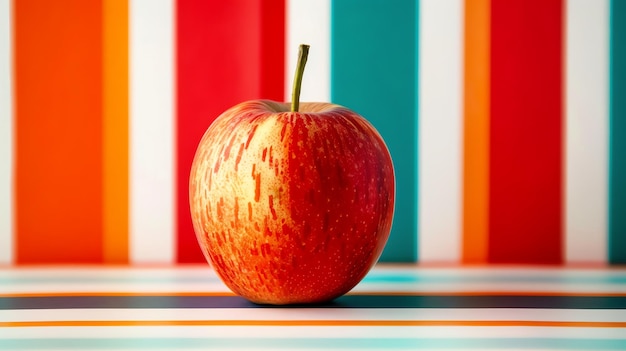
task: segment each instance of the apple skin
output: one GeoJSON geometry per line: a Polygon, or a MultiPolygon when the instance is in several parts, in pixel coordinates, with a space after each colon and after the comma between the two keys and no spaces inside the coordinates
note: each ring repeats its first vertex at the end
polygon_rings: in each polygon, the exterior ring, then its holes
{"type": "Polygon", "coordinates": [[[226,285],[235,293],[257,304],[303,304],[329,301],[346,293],[359,283],[380,257],[389,236],[394,211],[395,183],[392,159],[383,139],[371,124],[358,114],[342,106],[326,103],[302,103],[298,112],[291,112],[288,104],[265,100],[253,100],[236,105],[219,116],[207,130],[197,148],[190,175],[190,208],[195,232],[204,255],[226,285]]]}

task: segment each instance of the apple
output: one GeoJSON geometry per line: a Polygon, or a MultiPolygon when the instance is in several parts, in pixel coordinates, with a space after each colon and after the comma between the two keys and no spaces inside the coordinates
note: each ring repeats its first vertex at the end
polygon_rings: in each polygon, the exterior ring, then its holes
{"type": "Polygon", "coordinates": [[[308,50],[308,45],[301,45],[291,104],[265,100],[247,101],[228,109],[211,124],[198,145],[190,175],[190,206],[194,229],[203,253],[218,275],[233,292],[253,302],[261,304],[303,304],[329,301],[346,293],[360,282],[380,257],[389,236],[394,211],[395,181],[391,156],[381,136],[369,122],[350,109],[331,103],[299,103],[299,92],[308,50]]]}

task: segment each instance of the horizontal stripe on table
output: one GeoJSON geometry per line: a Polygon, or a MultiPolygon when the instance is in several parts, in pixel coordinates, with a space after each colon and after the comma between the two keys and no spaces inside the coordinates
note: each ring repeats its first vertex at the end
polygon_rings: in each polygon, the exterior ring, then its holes
{"type": "MultiPolygon", "coordinates": [[[[454,296],[477,295],[508,295],[589,296],[626,296],[626,285],[610,284],[597,284],[587,285],[571,283],[570,284],[546,283],[541,284],[509,283],[494,284],[490,283],[436,283],[408,284],[360,283],[349,294],[390,295],[443,295],[454,296]]],[[[180,284],[172,283],[150,284],[110,284],[102,283],[85,284],[78,282],[70,284],[18,284],[11,286],[0,287],[0,297],[39,296],[120,295],[150,295],[179,296],[232,295],[231,291],[221,282],[217,282],[210,284],[180,284]]]]}
{"type": "MultiPolygon", "coordinates": [[[[401,283],[390,284],[365,282],[356,286],[351,293],[355,294],[426,295],[550,295],[583,296],[626,296],[626,284],[582,284],[570,283],[566,284],[552,283],[502,283],[498,284],[490,283],[401,283]]],[[[97,295],[101,294],[108,295],[156,295],[183,295],[226,294],[231,292],[222,282],[189,284],[165,283],[143,284],[137,283],[119,284],[91,283],[87,284],[78,282],[65,284],[51,282],[46,284],[20,284],[0,286],[0,296],[78,295],[82,294],[97,295]]]]}
{"type": "MultiPolygon", "coordinates": [[[[470,276],[460,277],[430,276],[392,275],[376,276],[368,276],[363,279],[363,283],[436,283],[447,282],[470,283],[482,282],[505,283],[523,282],[524,283],[566,283],[589,284],[597,283],[620,284],[626,284],[626,275],[622,276],[596,276],[574,277],[561,276],[543,277],[534,276],[522,277],[501,276],[483,277],[474,277],[470,276]]],[[[173,283],[184,283],[215,282],[220,280],[216,277],[172,277],[164,278],[156,277],[152,278],[134,277],[116,277],[104,278],[92,276],[78,277],[66,276],[68,277],[16,277],[0,277],[0,285],[6,284],[10,285],[14,284],[33,283],[72,283],[76,282],[85,283],[160,283],[164,282],[173,283]]]]}
{"type": "MultiPolygon", "coordinates": [[[[505,283],[567,283],[586,284],[591,283],[626,284],[626,269],[608,269],[604,270],[594,269],[503,269],[499,268],[487,269],[437,269],[409,268],[403,269],[375,268],[363,279],[362,283],[434,283],[447,282],[470,283],[482,282],[505,283]]],[[[218,282],[219,278],[213,270],[209,269],[95,269],[55,269],[51,268],[41,269],[17,268],[19,269],[0,270],[0,285],[8,285],[28,283],[132,283],[181,283],[218,282]]]]}
{"type": "MultiPolygon", "coordinates": [[[[579,296],[602,297],[617,296],[626,297],[626,292],[571,292],[565,291],[561,292],[557,291],[369,291],[361,291],[355,290],[347,293],[346,295],[375,295],[398,296],[579,296]]],[[[92,296],[156,296],[165,297],[188,296],[238,296],[233,292],[229,290],[227,291],[174,291],[162,292],[156,291],[152,292],[130,291],[64,291],[42,292],[0,293],[0,298],[5,297],[69,297],[92,296]]]]}
{"type": "Polygon", "coordinates": [[[520,322],[565,322],[626,323],[626,315],[623,310],[609,309],[555,309],[545,308],[541,309],[507,308],[431,308],[427,309],[411,308],[388,308],[384,309],[358,308],[349,309],[341,308],[261,308],[257,309],[243,308],[155,308],[135,309],[113,308],[87,309],[74,308],[76,309],[24,309],[0,310],[0,321],[25,323],[34,322],[64,322],[79,323],[83,322],[130,321],[140,322],[161,321],[233,321],[291,321],[348,321],[480,321],[484,322],[495,321],[520,322]]]}
{"type": "Polygon", "coordinates": [[[525,327],[556,327],[579,328],[626,328],[626,322],[588,322],[584,321],[572,322],[550,321],[510,321],[494,320],[490,321],[440,320],[156,320],[152,321],[138,320],[85,321],[37,321],[15,322],[0,322],[0,327],[7,328],[36,327],[107,327],[116,326],[120,327],[141,326],[290,326],[294,327],[309,326],[361,327],[384,326],[400,327],[433,326],[494,327],[510,326],[525,327]]]}
{"type": "MultiPolygon", "coordinates": [[[[390,265],[382,264],[375,267],[362,282],[352,290],[351,294],[424,295],[527,295],[622,296],[626,294],[626,268],[560,268],[538,267],[454,267],[426,267],[410,265],[390,265]]],[[[0,296],[33,296],[57,295],[65,296],[110,294],[125,295],[222,295],[231,294],[229,289],[223,284],[213,270],[204,265],[175,267],[144,267],[136,268],[78,266],[70,267],[28,267],[22,266],[10,269],[0,269],[0,296]]]]}
{"type": "MultiPolygon", "coordinates": [[[[105,338],[152,338],[157,335],[162,338],[221,338],[228,337],[251,338],[263,337],[268,338],[305,338],[322,336],[326,338],[358,338],[363,337],[364,328],[360,327],[340,326],[300,326],[296,328],[289,326],[225,326],[221,325],[201,326],[136,326],[131,327],[123,326],[93,327],[89,326],[69,326],[61,328],[39,327],[4,328],[0,334],[0,339],[17,338],[78,338],[82,339],[105,338]]],[[[453,335],[457,338],[518,338],[532,336],[536,338],[548,337],[553,338],[590,339],[623,339],[623,328],[552,327],[516,326],[367,326],[367,337],[376,338],[436,338],[449,337],[453,335]]]]}
{"type": "Polygon", "coordinates": [[[160,349],[169,348],[176,349],[203,348],[210,347],[235,348],[308,349],[326,349],[330,348],[343,349],[386,349],[447,348],[468,349],[509,348],[514,344],[516,349],[578,349],[614,350],[623,349],[626,344],[626,339],[581,339],[559,338],[517,338],[513,339],[491,338],[364,338],[253,338],[167,338],[153,337],[151,338],[113,338],[91,339],[69,338],[21,339],[6,339],[2,340],[3,345],[14,350],[20,350],[36,348],[47,348],[71,350],[92,348],[96,346],[100,349],[104,345],[110,349],[116,348],[133,349],[160,349]]]}
{"type": "MultiPolygon", "coordinates": [[[[316,308],[320,307],[343,308],[497,308],[546,308],[557,309],[566,308],[589,309],[626,309],[626,296],[550,296],[502,295],[482,296],[468,295],[464,296],[408,295],[345,295],[329,303],[297,306],[316,308]]],[[[53,296],[45,297],[41,296],[25,297],[0,297],[0,310],[21,309],[102,308],[124,308],[131,309],[154,308],[263,308],[268,306],[254,304],[239,296],[131,296],[53,296]]]]}
{"type": "MultiPolygon", "coordinates": [[[[541,265],[478,265],[440,264],[398,264],[378,262],[369,273],[386,274],[442,274],[448,276],[471,274],[472,275],[540,275],[540,276],[558,274],[578,275],[583,274],[626,274],[626,265],[582,264],[578,265],[574,264],[565,266],[541,265]]],[[[59,275],[79,273],[89,273],[106,276],[114,276],[118,275],[129,276],[140,274],[147,274],[155,276],[174,273],[189,276],[198,274],[215,275],[214,271],[208,264],[162,265],[139,265],[135,266],[78,264],[74,265],[38,265],[0,266],[0,275],[4,275],[17,273],[21,274],[36,275],[44,274],[59,275]]]]}

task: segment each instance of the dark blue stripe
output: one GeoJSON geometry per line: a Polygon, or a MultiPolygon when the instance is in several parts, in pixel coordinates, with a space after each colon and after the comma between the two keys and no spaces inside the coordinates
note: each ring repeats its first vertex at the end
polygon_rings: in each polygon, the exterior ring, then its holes
{"type": "MultiPolygon", "coordinates": [[[[556,309],[626,309],[626,296],[488,296],[447,296],[425,295],[418,296],[370,295],[347,295],[328,303],[312,305],[302,305],[283,307],[278,308],[300,307],[321,308],[476,308],[533,308],[556,309]]],[[[238,296],[52,296],[48,297],[0,297],[0,310],[19,309],[52,309],[113,308],[139,309],[146,308],[269,308],[275,306],[266,306],[256,305],[238,296]]]]}

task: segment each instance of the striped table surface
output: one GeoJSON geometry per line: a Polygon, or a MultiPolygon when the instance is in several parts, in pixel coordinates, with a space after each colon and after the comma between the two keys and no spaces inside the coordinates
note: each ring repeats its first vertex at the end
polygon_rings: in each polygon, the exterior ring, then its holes
{"type": "Polygon", "coordinates": [[[334,350],[357,349],[378,350],[401,349],[512,349],[607,350],[626,349],[626,268],[466,267],[429,267],[417,265],[379,265],[349,294],[323,305],[278,307],[255,305],[231,293],[207,265],[155,267],[107,267],[93,266],[0,268],[0,350],[98,350],[279,349],[334,350]]]}

